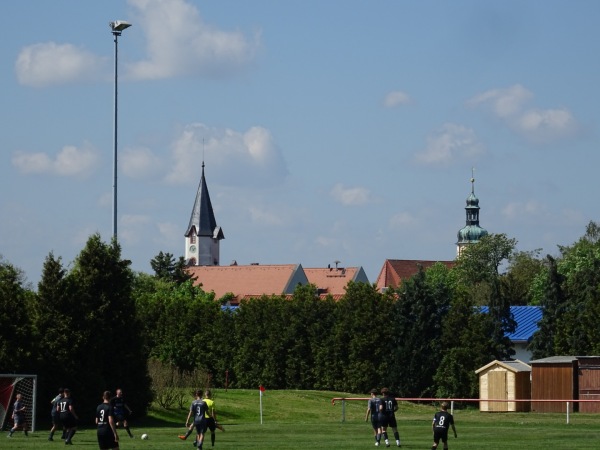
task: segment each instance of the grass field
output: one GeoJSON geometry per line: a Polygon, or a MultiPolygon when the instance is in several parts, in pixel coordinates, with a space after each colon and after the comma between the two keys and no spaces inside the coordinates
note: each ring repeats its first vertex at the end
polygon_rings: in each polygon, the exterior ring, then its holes
{"type": "MultiPolygon", "coordinates": [[[[260,423],[258,390],[216,390],[214,395],[220,422],[224,425],[226,432],[217,431],[216,449],[312,449],[358,449],[375,448],[370,423],[363,422],[367,402],[347,402],[345,410],[346,421],[342,423],[342,404],[331,405],[331,398],[357,395],[312,391],[267,391],[263,399],[263,424],[260,423]]],[[[573,450],[600,449],[600,415],[571,413],[569,425],[564,414],[514,413],[481,413],[475,409],[454,411],[458,439],[450,437],[450,450],[468,449],[573,450]]],[[[142,420],[132,419],[132,429],[136,438],[130,439],[124,430],[120,431],[122,449],[193,449],[191,438],[184,442],[176,437],[183,432],[187,409],[171,410],[152,410],[150,416],[142,420]],[[139,438],[142,433],[148,433],[149,439],[144,441],[139,438]]],[[[399,428],[403,449],[431,449],[431,420],[435,409],[431,406],[400,402],[399,428]]],[[[54,442],[47,442],[47,428],[40,424],[37,431],[26,438],[20,430],[10,439],[0,436],[0,449],[31,449],[40,450],[66,448],[57,435],[54,442]]],[[[95,428],[81,426],[73,440],[73,448],[97,448],[95,428]]],[[[211,448],[208,435],[203,449],[211,448]]]]}

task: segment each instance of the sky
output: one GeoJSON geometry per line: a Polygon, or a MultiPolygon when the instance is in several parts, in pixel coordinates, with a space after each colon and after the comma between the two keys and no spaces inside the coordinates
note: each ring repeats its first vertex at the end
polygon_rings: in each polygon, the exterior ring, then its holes
{"type": "Polygon", "coordinates": [[[0,3],[3,37],[0,41],[1,84],[0,251],[4,261],[22,269],[35,290],[46,258],[52,252],[68,269],[94,232],[110,243],[113,221],[114,40],[108,22],[122,19],[132,24],[118,39],[118,239],[134,270],[152,274],[150,260],[162,251],[183,257],[186,232],[204,162],[206,179],[216,218],[226,237],[220,244],[221,264],[300,264],[304,267],[324,267],[337,261],[341,267],[362,267],[373,283],[386,259],[453,260],[456,255],[457,231],[465,225],[465,208],[473,173],[483,229],[517,239],[517,250],[557,255],[557,245],[570,245],[584,234],[587,223],[600,220],[599,184],[600,150],[600,2],[594,0],[556,1],[407,0],[403,1],[329,0],[221,0],[217,2],[182,0],[104,0],[100,2],[30,0],[0,3]]]}

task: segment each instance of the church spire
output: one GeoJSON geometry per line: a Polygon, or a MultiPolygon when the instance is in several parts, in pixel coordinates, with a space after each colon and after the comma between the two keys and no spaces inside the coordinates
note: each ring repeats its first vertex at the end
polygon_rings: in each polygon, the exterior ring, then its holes
{"type": "Polygon", "coordinates": [[[185,258],[189,265],[219,265],[219,241],[224,238],[223,230],[217,224],[205,178],[205,165],[203,160],[201,176],[188,226],[185,235],[186,245],[185,254],[185,258]]]}
{"type": "Polygon", "coordinates": [[[474,168],[472,169],[471,186],[471,192],[466,201],[466,226],[464,227],[458,232],[457,253],[459,255],[464,247],[471,244],[479,242],[480,239],[488,234],[487,230],[479,226],[479,200],[475,194],[474,189],[475,178],[474,177],[474,168]]]}

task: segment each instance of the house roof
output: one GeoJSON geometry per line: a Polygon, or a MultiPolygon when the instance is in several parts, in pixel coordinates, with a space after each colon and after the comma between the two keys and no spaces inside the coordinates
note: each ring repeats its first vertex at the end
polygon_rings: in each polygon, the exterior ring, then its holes
{"type": "Polygon", "coordinates": [[[337,299],[344,295],[346,287],[349,281],[369,283],[368,279],[365,272],[362,267],[350,267],[346,268],[336,267],[330,267],[326,268],[303,268],[310,284],[314,284],[317,288],[320,295],[325,295],[330,294],[337,299]]]}
{"type": "Polygon", "coordinates": [[[228,293],[234,294],[234,304],[244,299],[259,297],[263,295],[292,295],[297,285],[315,284],[321,297],[331,295],[335,300],[339,300],[345,293],[345,288],[349,281],[370,283],[362,267],[334,268],[304,268],[299,264],[277,265],[236,265],[227,266],[194,266],[188,267],[188,272],[195,278],[194,285],[202,285],[203,290],[207,292],[214,292],[217,300],[228,293]]]}
{"type": "Polygon", "coordinates": [[[495,360],[482,367],[474,372],[478,373],[482,372],[494,366],[500,366],[510,371],[515,373],[520,372],[531,372],[531,366],[517,359],[518,360],[505,361],[495,360]]]}
{"type": "Polygon", "coordinates": [[[195,278],[194,285],[201,285],[203,290],[207,292],[214,292],[217,299],[230,292],[234,295],[236,302],[243,298],[259,297],[263,295],[270,295],[293,294],[295,287],[299,284],[305,285],[309,282],[300,264],[276,265],[242,265],[221,266],[194,266],[188,267],[188,272],[195,278]]]}
{"type": "MultiPolygon", "coordinates": [[[[376,282],[377,290],[382,293],[382,289],[388,287],[395,288],[399,287],[402,281],[407,279],[418,273],[419,265],[426,269],[438,262],[438,261],[424,260],[405,260],[387,259],[384,264],[379,274],[376,282]]],[[[455,261],[439,261],[449,268],[453,267],[455,261]]]]}
{"type": "MultiPolygon", "coordinates": [[[[516,330],[512,333],[506,335],[513,342],[529,342],[538,328],[538,323],[542,316],[542,309],[537,306],[511,306],[510,310],[517,325],[516,330]]],[[[486,313],[490,310],[486,305],[480,308],[482,312],[486,313]]]]}

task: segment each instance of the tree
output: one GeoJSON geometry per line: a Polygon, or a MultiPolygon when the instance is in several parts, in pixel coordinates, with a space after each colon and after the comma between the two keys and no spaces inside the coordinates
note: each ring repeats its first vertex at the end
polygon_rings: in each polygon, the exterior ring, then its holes
{"type": "Polygon", "coordinates": [[[493,356],[497,359],[504,360],[510,358],[514,353],[510,340],[507,336],[516,329],[516,324],[510,310],[510,300],[504,287],[505,281],[500,273],[500,268],[503,263],[510,259],[514,252],[517,240],[508,238],[503,234],[492,234],[483,237],[479,242],[465,248],[458,259],[455,267],[458,283],[463,285],[473,298],[478,298],[482,306],[488,304],[488,314],[491,320],[491,341],[494,345],[493,356]]]}
{"type": "Polygon", "coordinates": [[[503,288],[510,305],[527,305],[532,304],[533,300],[531,287],[535,279],[544,269],[544,261],[539,258],[540,249],[527,252],[521,252],[515,251],[509,258],[508,269],[503,281],[503,288]]]}
{"type": "Polygon", "coordinates": [[[1,335],[0,344],[0,365],[4,370],[17,373],[23,371],[31,371],[35,369],[35,364],[32,358],[32,332],[30,314],[30,308],[32,293],[25,286],[25,278],[23,272],[6,261],[0,255],[0,331],[1,335]]]}
{"type": "Polygon", "coordinates": [[[151,400],[150,383],[147,367],[147,359],[141,339],[141,327],[136,317],[132,291],[133,274],[130,268],[130,261],[121,259],[121,247],[114,241],[110,244],[103,243],[99,234],[91,236],[75,260],[73,268],[64,281],[71,287],[72,297],[68,300],[71,308],[61,320],[69,324],[67,350],[70,357],[66,364],[76,364],[76,370],[72,370],[64,381],[72,389],[80,407],[81,414],[90,417],[93,413],[99,393],[106,389],[115,390],[118,386],[126,392],[129,405],[140,415],[144,414],[151,400]]]}
{"type": "Polygon", "coordinates": [[[543,291],[540,302],[540,306],[542,309],[542,317],[538,324],[538,329],[534,334],[531,342],[528,348],[532,353],[534,359],[549,357],[556,354],[555,347],[556,334],[558,330],[558,322],[560,322],[564,314],[566,306],[566,300],[563,290],[564,276],[558,272],[557,261],[551,256],[547,254],[547,270],[538,274],[534,283],[536,287],[533,291],[539,290],[543,291]]]}
{"type": "Polygon", "coordinates": [[[407,397],[430,397],[435,394],[433,378],[439,361],[439,356],[444,348],[442,340],[442,326],[449,309],[451,297],[450,289],[446,280],[447,269],[441,264],[431,269],[432,277],[428,279],[429,272],[420,267],[417,274],[403,282],[398,292],[398,300],[395,304],[389,322],[384,324],[382,330],[385,339],[391,339],[392,345],[390,352],[393,362],[389,372],[393,381],[386,383],[392,386],[398,386],[397,394],[407,397]]]}
{"type": "Polygon", "coordinates": [[[172,281],[181,284],[193,278],[193,277],[186,269],[186,263],[184,257],[180,256],[176,262],[174,256],[170,253],[163,253],[161,250],[158,255],[150,261],[150,264],[155,273],[156,278],[168,281],[172,281]]]}

